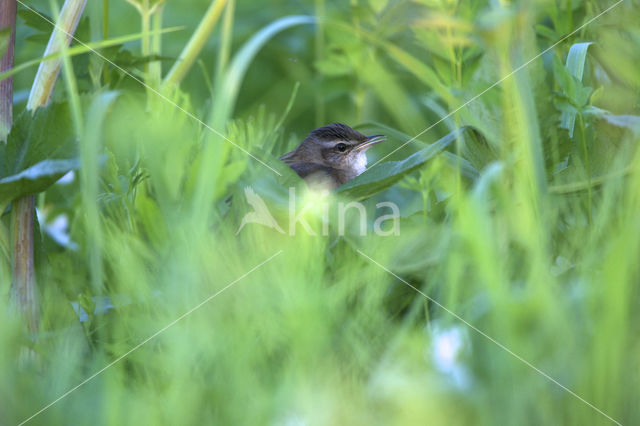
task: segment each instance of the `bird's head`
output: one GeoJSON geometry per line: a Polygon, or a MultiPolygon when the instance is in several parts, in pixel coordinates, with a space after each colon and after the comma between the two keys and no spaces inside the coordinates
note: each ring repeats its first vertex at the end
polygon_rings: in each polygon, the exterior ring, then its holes
{"type": "Polygon", "coordinates": [[[360,174],[365,170],[367,162],[365,151],[371,146],[385,140],[383,135],[366,136],[346,125],[341,123],[335,123],[313,130],[304,140],[297,149],[281,158],[286,161],[317,163],[335,169],[345,171],[355,176],[360,174]]]}

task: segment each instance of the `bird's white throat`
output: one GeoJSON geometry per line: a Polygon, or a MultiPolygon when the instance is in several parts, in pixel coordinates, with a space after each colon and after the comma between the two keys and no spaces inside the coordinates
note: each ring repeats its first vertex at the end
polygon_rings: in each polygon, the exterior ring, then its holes
{"type": "Polygon", "coordinates": [[[354,171],[355,169],[356,175],[360,175],[362,173],[366,170],[367,160],[366,154],[364,152],[360,152],[356,157],[353,166],[354,171]]]}

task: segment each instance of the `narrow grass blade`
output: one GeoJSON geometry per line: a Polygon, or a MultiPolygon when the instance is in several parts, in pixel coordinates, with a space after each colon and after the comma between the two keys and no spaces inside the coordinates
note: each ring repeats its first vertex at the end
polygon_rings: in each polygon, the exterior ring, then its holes
{"type": "MultiPolygon", "coordinates": [[[[85,43],[85,45],[80,45],[69,48],[66,53],[69,56],[74,56],[86,53],[95,50],[99,50],[108,47],[119,45],[131,41],[139,39],[149,34],[154,34],[155,32],[149,33],[138,33],[101,41],[89,43],[85,43]]],[[[60,57],[61,53],[56,53],[25,62],[16,66],[12,69],[0,74],[0,81],[10,77],[28,68],[39,65],[41,62],[52,59],[56,59],[60,57]]],[[[171,27],[163,30],[159,33],[167,33],[182,30],[184,27],[171,27]]]]}

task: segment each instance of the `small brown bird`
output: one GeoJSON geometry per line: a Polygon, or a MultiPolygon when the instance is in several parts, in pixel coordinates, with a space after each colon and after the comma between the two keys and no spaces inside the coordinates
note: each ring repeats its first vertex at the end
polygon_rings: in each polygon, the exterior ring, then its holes
{"type": "Polygon", "coordinates": [[[314,186],[319,184],[333,189],[354,178],[365,171],[367,162],[365,151],[373,145],[385,140],[384,135],[366,136],[346,125],[341,123],[334,123],[329,125],[313,130],[301,143],[296,149],[284,155],[280,159],[290,166],[298,175],[314,186]]]}

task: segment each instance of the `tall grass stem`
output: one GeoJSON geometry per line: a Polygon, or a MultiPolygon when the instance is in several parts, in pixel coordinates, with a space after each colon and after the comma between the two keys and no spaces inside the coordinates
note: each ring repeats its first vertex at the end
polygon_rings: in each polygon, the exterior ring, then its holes
{"type": "Polygon", "coordinates": [[[179,84],[191,68],[194,62],[200,53],[214,28],[228,0],[214,0],[211,4],[187,44],[182,51],[171,69],[163,81],[163,86],[169,86],[179,84]]]}

